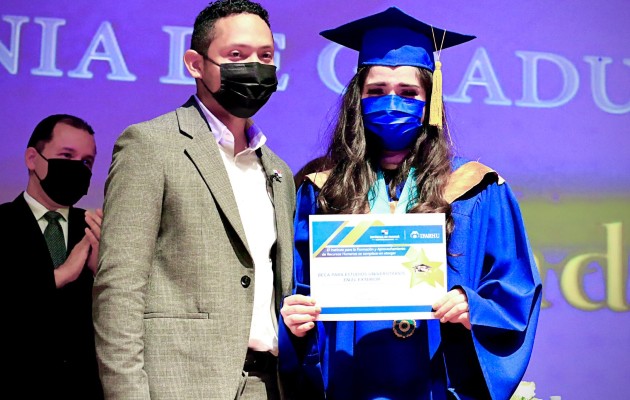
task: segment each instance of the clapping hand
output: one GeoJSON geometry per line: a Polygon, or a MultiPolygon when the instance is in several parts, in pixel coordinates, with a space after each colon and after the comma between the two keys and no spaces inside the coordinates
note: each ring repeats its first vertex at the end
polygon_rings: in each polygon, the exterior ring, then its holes
{"type": "Polygon", "coordinates": [[[101,228],[103,213],[102,209],[98,208],[94,212],[86,211],[85,216],[85,220],[88,226],[85,230],[85,235],[90,245],[89,256],[87,260],[87,265],[95,275],[98,265],[98,258],[101,228]]]}

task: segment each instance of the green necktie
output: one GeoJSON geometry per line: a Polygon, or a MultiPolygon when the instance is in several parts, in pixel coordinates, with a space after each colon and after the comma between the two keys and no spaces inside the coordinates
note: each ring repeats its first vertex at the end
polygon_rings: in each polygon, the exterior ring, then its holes
{"type": "Polygon", "coordinates": [[[43,216],[48,222],[48,224],[44,231],[44,236],[55,268],[57,268],[66,260],[66,246],[62,228],[58,220],[63,217],[60,213],[53,211],[49,211],[43,216]]]}

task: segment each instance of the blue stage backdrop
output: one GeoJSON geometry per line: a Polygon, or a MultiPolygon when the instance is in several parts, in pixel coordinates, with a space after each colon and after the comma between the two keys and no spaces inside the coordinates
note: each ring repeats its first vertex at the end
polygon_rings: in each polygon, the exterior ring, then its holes
{"type": "MultiPolygon", "coordinates": [[[[535,382],[538,399],[626,399],[630,345],[630,313],[628,283],[629,247],[630,206],[630,6],[626,0],[599,1],[573,0],[510,2],[491,0],[481,2],[446,0],[353,1],[321,0],[280,1],[261,0],[270,11],[280,83],[278,91],[255,119],[269,137],[269,144],[295,170],[322,153],[325,136],[342,89],[355,70],[356,53],[322,39],[317,32],[394,5],[436,26],[478,36],[474,41],[443,52],[446,105],[459,154],[493,166],[516,189],[544,283],[544,302],[534,352],[524,380],[535,382]]],[[[98,2],[79,0],[33,1],[3,0],[0,4],[0,117],[2,124],[0,155],[0,201],[10,201],[26,186],[27,174],[23,159],[27,139],[38,121],[52,113],[72,113],[87,119],[97,132],[98,155],[90,192],[79,205],[99,208],[114,141],[126,126],[165,113],[184,103],[195,89],[181,62],[196,14],[206,5],[206,0],[98,2]]]]}

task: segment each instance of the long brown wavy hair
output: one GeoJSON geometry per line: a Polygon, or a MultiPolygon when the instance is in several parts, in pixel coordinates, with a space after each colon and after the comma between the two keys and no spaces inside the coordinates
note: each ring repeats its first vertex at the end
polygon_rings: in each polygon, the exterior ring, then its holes
{"type": "MultiPolygon", "coordinates": [[[[379,138],[364,128],[361,107],[361,92],[371,66],[365,66],[360,68],[349,83],[341,99],[340,106],[326,155],[332,168],[329,176],[321,190],[317,200],[320,211],[327,214],[348,213],[365,213],[369,206],[368,194],[377,179],[377,172],[383,148],[379,138]]],[[[391,178],[389,186],[390,193],[394,193],[397,186],[406,179],[411,167],[415,167],[417,194],[415,205],[407,212],[414,213],[445,213],[447,224],[446,231],[449,236],[453,229],[453,222],[450,205],[443,197],[443,192],[451,171],[451,162],[452,150],[446,121],[443,121],[443,130],[428,124],[432,86],[432,72],[418,67],[418,79],[426,94],[427,101],[425,106],[424,123],[410,153],[396,170],[389,173],[391,178]]]]}

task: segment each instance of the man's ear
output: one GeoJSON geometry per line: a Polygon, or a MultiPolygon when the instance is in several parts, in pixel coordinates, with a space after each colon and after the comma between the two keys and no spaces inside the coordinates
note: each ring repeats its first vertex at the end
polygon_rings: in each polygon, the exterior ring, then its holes
{"type": "Polygon", "coordinates": [[[31,170],[35,170],[36,165],[35,163],[35,159],[36,157],[40,157],[35,148],[33,147],[28,147],[25,152],[25,163],[28,169],[31,170]]]}
{"type": "Polygon", "coordinates": [[[188,49],[184,54],[184,62],[188,71],[193,78],[198,79],[202,78],[201,72],[202,70],[203,56],[198,53],[194,50],[188,49]]]}

